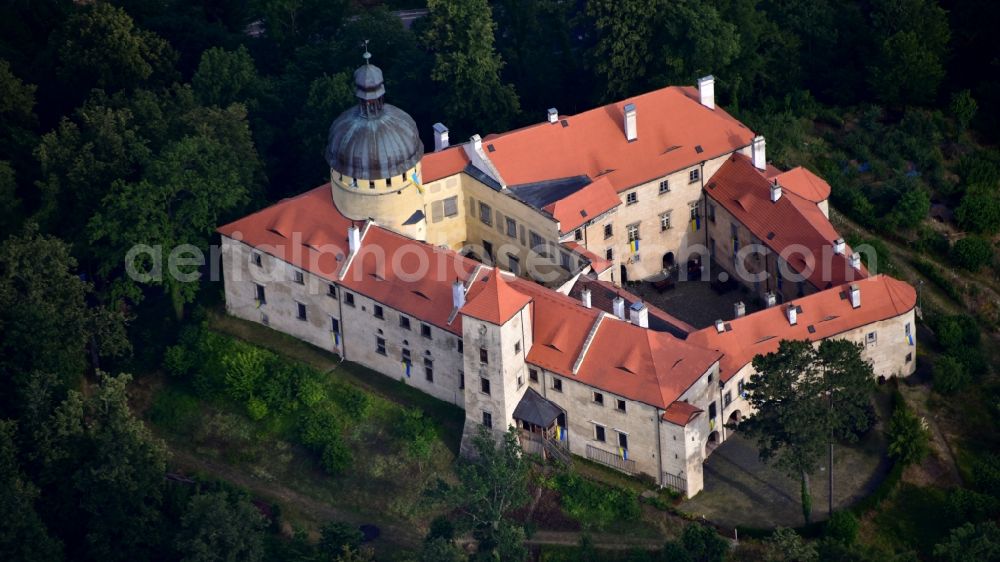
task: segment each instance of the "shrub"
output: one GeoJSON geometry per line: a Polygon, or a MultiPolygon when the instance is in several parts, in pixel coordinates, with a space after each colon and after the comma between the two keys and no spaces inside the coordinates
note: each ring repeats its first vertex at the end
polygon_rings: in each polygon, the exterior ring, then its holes
{"type": "Polygon", "coordinates": [[[729,543],[710,527],[693,522],[685,527],[680,540],[681,544],[692,559],[698,562],[723,562],[729,551],[729,543]]]}
{"type": "Polygon", "coordinates": [[[340,434],[332,434],[325,439],[322,451],[321,460],[321,465],[326,473],[330,475],[340,475],[349,467],[352,460],[352,455],[346,444],[340,434]]]}
{"type": "Polygon", "coordinates": [[[896,406],[891,417],[888,430],[888,450],[891,457],[897,462],[905,466],[919,462],[929,453],[929,442],[930,434],[925,421],[916,416],[905,404],[901,403],[896,406]]]}
{"type": "Polygon", "coordinates": [[[948,517],[951,523],[956,525],[966,522],[976,523],[996,517],[1000,512],[1000,500],[990,495],[963,488],[958,488],[951,492],[947,500],[948,517]]]}
{"type": "Polygon", "coordinates": [[[258,421],[266,417],[269,411],[267,403],[263,399],[256,397],[250,397],[247,402],[247,411],[252,420],[258,421]]]}
{"type": "Polygon", "coordinates": [[[180,433],[187,433],[194,428],[194,424],[198,421],[199,407],[197,398],[187,393],[179,391],[173,388],[167,387],[159,391],[155,397],[149,411],[150,420],[157,425],[169,431],[180,433]]]}
{"type": "Polygon", "coordinates": [[[967,523],[951,531],[946,541],[934,546],[934,554],[937,559],[943,562],[964,562],[973,560],[982,561],[994,561],[1000,559],[1000,529],[993,521],[976,524],[967,523]]]}
{"type": "Polygon", "coordinates": [[[857,540],[857,536],[860,528],[860,521],[854,514],[849,511],[837,511],[831,516],[826,525],[825,534],[829,537],[846,544],[852,544],[857,540]]]}
{"type": "Polygon", "coordinates": [[[953,93],[949,106],[949,111],[954,117],[959,134],[963,132],[967,129],[973,118],[978,110],[978,105],[976,101],[973,97],[970,90],[966,89],[953,93]]]}
{"type": "Polygon", "coordinates": [[[222,361],[225,367],[225,380],[228,392],[232,398],[239,400],[246,400],[255,394],[258,386],[265,375],[265,366],[269,360],[270,353],[259,348],[240,342],[234,342],[234,348],[232,352],[223,356],[222,361]]]}
{"type": "Polygon", "coordinates": [[[980,454],[973,460],[971,470],[971,480],[975,489],[996,498],[1000,498],[1000,455],[991,452],[980,454]]]}
{"type": "Polygon", "coordinates": [[[962,363],[949,355],[945,355],[938,358],[934,365],[932,374],[933,378],[933,388],[938,392],[945,395],[951,395],[963,389],[971,382],[971,378],[962,363]]]}
{"type": "Polygon", "coordinates": [[[344,547],[355,549],[359,548],[363,539],[363,534],[359,528],[340,522],[331,522],[323,526],[320,531],[321,535],[318,545],[320,553],[331,559],[335,558],[341,554],[344,547]]]}
{"type": "Polygon", "coordinates": [[[397,438],[410,456],[416,459],[427,459],[430,455],[432,445],[436,437],[435,429],[432,421],[424,416],[418,409],[401,409],[395,426],[397,438]]]}
{"type": "Polygon", "coordinates": [[[572,473],[563,473],[554,479],[556,490],[560,493],[562,505],[567,514],[587,526],[602,528],[616,521],[633,521],[639,517],[640,509],[637,495],[634,491],[598,485],[572,473]]]}
{"type": "Polygon", "coordinates": [[[326,398],[326,391],[321,382],[311,376],[307,376],[298,381],[297,396],[298,400],[309,409],[313,407],[326,398]]]}
{"type": "Polygon", "coordinates": [[[968,231],[983,234],[993,234],[1000,230],[1000,196],[995,185],[973,185],[968,188],[955,212],[956,219],[960,227],[968,231]]]}
{"type": "Polygon", "coordinates": [[[950,257],[953,263],[959,267],[973,272],[977,272],[985,266],[990,264],[993,258],[993,246],[989,241],[981,237],[975,236],[971,236],[958,240],[951,249],[950,253],[950,257]]]}
{"type": "Polygon", "coordinates": [[[365,417],[370,409],[371,403],[370,395],[358,389],[348,386],[343,386],[335,393],[334,398],[339,406],[348,414],[352,417],[357,419],[361,419],[365,417]]]}
{"type": "Polygon", "coordinates": [[[962,302],[962,296],[954,284],[944,277],[939,268],[928,260],[922,258],[918,258],[913,261],[913,266],[922,274],[946,293],[949,297],[958,302],[962,302]]]}

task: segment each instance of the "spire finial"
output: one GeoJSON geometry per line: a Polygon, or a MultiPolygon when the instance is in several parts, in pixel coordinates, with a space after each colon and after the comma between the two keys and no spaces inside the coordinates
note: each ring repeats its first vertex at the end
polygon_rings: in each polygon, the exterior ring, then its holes
{"type": "Polygon", "coordinates": [[[370,64],[371,53],[368,50],[368,46],[369,40],[365,39],[363,43],[364,48],[363,59],[365,60],[365,64],[370,64]]]}

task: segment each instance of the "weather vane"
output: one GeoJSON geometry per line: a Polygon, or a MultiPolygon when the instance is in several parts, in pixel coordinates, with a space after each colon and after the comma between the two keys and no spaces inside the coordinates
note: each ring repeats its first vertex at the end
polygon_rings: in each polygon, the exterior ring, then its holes
{"type": "Polygon", "coordinates": [[[369,40],[365,39],[363,43],[364,51],[363,57],[365,60],[366,64],[369,63],[371,56],[370,52],[368,50],[368,46],[369,40]]]}

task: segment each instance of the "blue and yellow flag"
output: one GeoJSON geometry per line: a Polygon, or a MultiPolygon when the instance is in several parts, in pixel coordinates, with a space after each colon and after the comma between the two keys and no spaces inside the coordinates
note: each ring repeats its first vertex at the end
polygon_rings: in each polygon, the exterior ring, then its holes
{"type": "Polygon", "coordinates": [[[700,229],[700,216],[697,217],[693,218],[692,218],[690,222],[690,226],[692,231],[695,231],[700,229]]]}
{"type": "Polygon", "coordinates": [[[406,377],[410,377],[411,373],[411,366],[409,362],[404,361],[400,362],[402,363],[406,377]]]}
{"type": "Polygon", "coordinates": [[[629,242],[630,251],[634,254],[639,252],[639,240],[637,239],[629,242]]]}
{"type": "Polygon", "coordinates": [[[417,188],[422,195],[424,191],[419,175],[415,169],[411,174],[411,179],[414,184],[417,188]]]}

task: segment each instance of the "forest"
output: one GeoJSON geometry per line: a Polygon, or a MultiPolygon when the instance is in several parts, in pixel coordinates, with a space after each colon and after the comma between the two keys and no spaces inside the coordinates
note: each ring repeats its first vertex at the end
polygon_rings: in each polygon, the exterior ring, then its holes
{"type": "MultiPolygon", "coordinates": [[[[918,523],[878,542],[877,559],[889,552],[931,560],[1000,559],[1000,533],[991,522],[1000,514],[1000,460],[989,448],[998,443],[994,349],[1000,317],[997,247],[1000,217],[1000,51],[992,34],[1000,27],[1000,3],[975,0],[265,0],[0,0],[0,405],[0,560],[364,560],[356,527],[335,521],[288,530],[276,506],[224,477],[191,478],[176,472],[176,437],[201,430],[206,444],[227,437],[250,447],[249,426],[291,443],[319,479],[341,475],[354,464],[351,420],[365,419],[397,466],[370,466],[371,471],[448,469],[434,464],[450,446],[439,434],[455,423],[455,413],[389,399],[398,389],[377,387],[375,400],[345,386],[362,375],[326,381],[317,362],[308,367],[219,333],[222,287],[195,264],[183,266],[194,282],[165,277],[144,282],[126,274],[127,267],[151,268],[151,262],[128,263],[124,256],[137,244],[168,248],[190,245],[208,252],[220,224],[329,180],[323,151],[330,122],[354,103],[352,79],[365,43],[386,76],[387,101],[411,114],[430,147],[432,123],[445,122],[454,142],[541,121],[550,106],[567,115],[667,85],[692,85],[699,76],[715,75],[718,103],[768,140],[770,158],[779,167],[806,165],[832,184],[833,221],[855,242],[875,245],[882,269],[919,286],[930,340],[921,359],[934,390],[931,410],[950,420],[967,493],[953,522],[976,521],[978,526],[915,550],[905,548],[909,534],[921,533],[918,523]],[[426,10],[404,24],[398,10],[426,10]],[[215,420],[200,429],[191,419],[215,420]]],[[[439,524],[411,559],[458,559],[450,534],[439,524]]],[[[767,555],[783,560],[815,559],[787,553],[797,538],[781,535],[767,555]]],[[[496,553],[520,535],[493,536],[487,556],[517,559],[527,552],[496,553]]],[[[551,485],[587,495],[586,485],[564,479],[551,485]]],[[[721,555],[690,547],[687,559],[715,560],[721,555]]],[[[425,525],[434,512],[399,509],[425,525]]],[[[911,499],[932,512],[943,499],[911,499]]],[[[692,544],[712,543],[692,530],[692,544]]]]}

